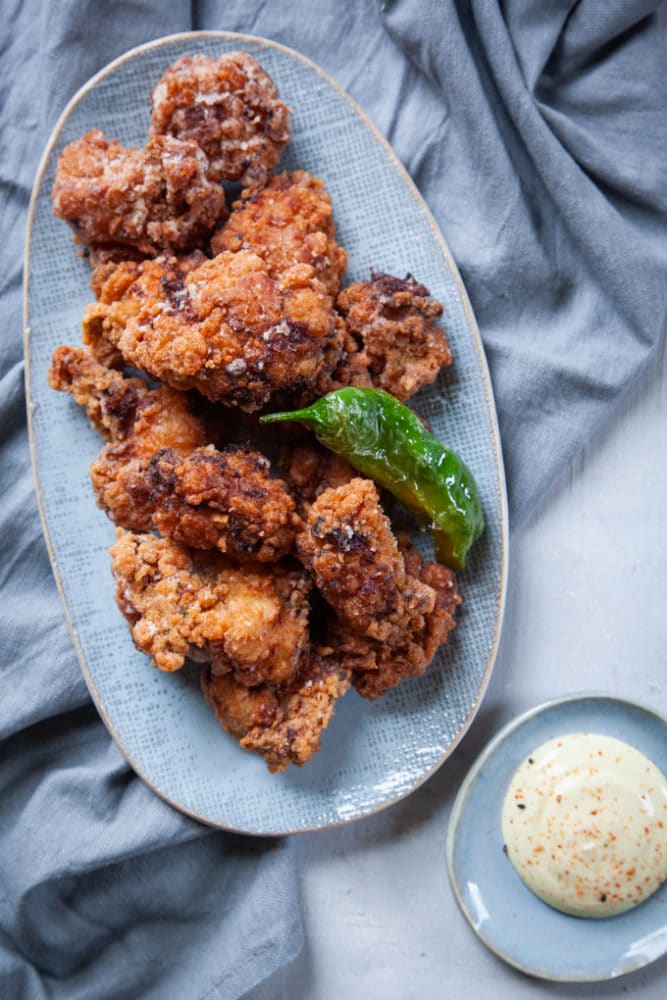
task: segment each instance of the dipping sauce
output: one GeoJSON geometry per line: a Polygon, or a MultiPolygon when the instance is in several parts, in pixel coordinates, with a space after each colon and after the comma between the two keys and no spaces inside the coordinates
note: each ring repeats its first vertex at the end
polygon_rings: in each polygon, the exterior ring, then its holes
{"type": "Polygon", "coordinates": [[[657,767],[638,750],[615,738],[591,734],[571,734],[549,741],[534,751],[518,768],[510,784],[503,804],[502,829],[508,857],[526,885],[547,903],[563,912],[583,917],[609,917],[637,905],[653,894],[667,877],[667,781],[657,767]]]}

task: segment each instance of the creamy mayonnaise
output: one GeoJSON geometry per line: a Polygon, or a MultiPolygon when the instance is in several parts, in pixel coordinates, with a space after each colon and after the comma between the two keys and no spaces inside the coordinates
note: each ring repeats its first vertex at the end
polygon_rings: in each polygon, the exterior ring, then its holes
{"type": "Polygon", "coordinates": [[[543,900],[563,912],[585,917],[603,917],[617,914],[646,900],[667,878],[667,781],[657,767],[639,751],[615,738],[591,734],[571,734],[549,741],[538,748],[519,766],[511,782],[503,804],[502,827],[506,853],[525,884],[543,900]]]}

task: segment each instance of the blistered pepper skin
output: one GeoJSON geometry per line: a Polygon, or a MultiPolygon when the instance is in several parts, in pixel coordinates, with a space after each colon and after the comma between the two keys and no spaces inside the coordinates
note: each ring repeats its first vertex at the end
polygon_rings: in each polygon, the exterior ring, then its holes
{"type": "Polygon", "coordinates": [[[483,531],[484,520],[473,475],[456,453],[441,442],[425,428],[415,413],[384,390],[345,388],[327,394],[305,409],[262,416],[261,422],[298,421],[311,427],[322,444],[345,459],[356,469],[390,492],[419,518],[428,520],[433,530],[437,558],[455,570],[464,568],[468,552],[483,531]]]}

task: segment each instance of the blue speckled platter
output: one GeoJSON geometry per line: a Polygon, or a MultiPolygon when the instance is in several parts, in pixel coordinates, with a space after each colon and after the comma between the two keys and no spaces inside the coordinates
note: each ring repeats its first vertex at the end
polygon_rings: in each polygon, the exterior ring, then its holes
{"type": "Polygon", "coordinates": [[[667,720],[648,708],[603,694],[571,696],[538,707],[512,721],[488,744],[467,775],[454,804],[448,830],[447,855],[450,879],[459,907],[477,935],[495,954],[527,974],[555,981],[590,982],[614,978],[639,969],[667,953],[667,883],[637,908],[606,919],[584,919],[564,914],[545,904],[523,883],[502,850],[501,810],[506,791],[517,766],[534,750],[548,740],[569,733],[589,732],[614,737],[634,746],[667,774],[667,720]]]}
{"type": "Polygon", "coordinates": [[[498,645],[504,599],[507,556],[507,517],[502,463],[493,398],[481,342],[458,272],[427,208],[388,145],[349,97],[314,64],[295,52],[265,40],[227,33],[210,32],[173,36],[134,50],[99,73],[76,95],[60,119],[44,155],[33,196],[26,254],[25,305],[27,389],[35,476],[47,543],[82,669],[103,720],[138,774],[170,804],[211,825],[256,834],[295,832],[347,822],[385,807],[410,793],[444,761],[472,721],[488,681],[498,645]],[[465,602],[455,634],[424,677],[405,683],[375,704],[363,700],[352,692],[340,701],[319,753],[306,767],[271,776],[260,758],[245,752],[220,728],[199,691],[197,669],[161,675],[133,645],[125,622],[114,604],[108,550],[114,539],[114,526],[95,505],[87,470],[102,444],[73,400],[46,387],[46,374],[53,349],[61,343],[81,343],[80,317],[90,298],[88,267],[75,253],[69,228],[51,215],[50,197],[57,158],[64,146],[94,126],[127,145],[144,144],[148,130],[150,92],[166,67],[182,54],[215,54],[245,48],[267,68],[292,110],[293,140],[281,160],[280,169],[304,168],[324,178],[333,200],[339,239],[349,252],[348,281],[368,277],[369,267],[403,276],[409,270],[445,304],[445,323],[456,362],[448,373],[416,399],[416,406],[440,436],[460,452],[477,477],[487,528],[459,582],[465,602]]]}

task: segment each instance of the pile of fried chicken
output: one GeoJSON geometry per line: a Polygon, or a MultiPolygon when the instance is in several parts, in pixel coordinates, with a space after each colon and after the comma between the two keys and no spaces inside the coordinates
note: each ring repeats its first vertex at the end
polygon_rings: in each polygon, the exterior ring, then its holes
{"type": "Polygon", "coordinates": [[[130,625],[134,642],[161,671],[180,670],[187,658],[203,663],[202,691],[223,727],[245,748],[261,754],[272,771],[306,763],[317,750],[338,699],[353,685],[365,698],[375,699],[406,677],[422,674],[452,628],[459,599],[454,573],[442,565],[423,561],[407,535],[394,533],[376,485],[296,428],[272,430],[273,469],[257,443],[259,413],[301,406],[342,385],[382,387],[404,402],[452,361],[446,335],[436,322],[443,308],[418,281],[377,274],[340,290],[348,256],[336,239],[331,201],[322,181],[303,171],[272,174],[290,137],[289,112],[270,77],[249,54],[237,51],[215,59],[201,55],[181,58],[165,72],[153,91],[151,132],[146,147],[128,149],[94,129],[61,152],[53,192],[54,213],[72,226],[76,243],[89,260],[95,301],[83,314],[83,347],[59,347],[52,358],[49,385],[72,395],[106,442],[90,471],[97,502],[119,528],[111,553],[117,604],[130,625]],[[241,192],[228,211],[225,184],[240,182],[241,192]]]}

